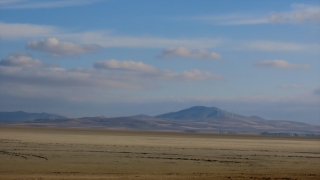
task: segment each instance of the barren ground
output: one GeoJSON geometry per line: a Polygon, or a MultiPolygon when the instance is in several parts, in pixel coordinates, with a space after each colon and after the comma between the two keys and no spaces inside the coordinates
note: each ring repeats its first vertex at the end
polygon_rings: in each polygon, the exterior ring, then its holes
{"type": "Polygon", "coordinates": [[[68,129],[43,128],[1,127],[0,129],[0,179],[102,179],[115,179],[119,180],[132,179],[168,179],[173,180],[204,179],[258,179],[265,180],[320,179],[320,138],[286,137],[276,137],[245,135],[231,135],[161,132],[106,130],[68,129]]]}

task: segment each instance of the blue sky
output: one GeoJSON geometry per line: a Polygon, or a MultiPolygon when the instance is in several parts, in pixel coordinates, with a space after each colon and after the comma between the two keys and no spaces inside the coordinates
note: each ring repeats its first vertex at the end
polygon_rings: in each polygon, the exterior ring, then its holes
{"type": "Polygon", "coordinates": [[[125,1],[105,0],[68,0],[44,1],[22,0],[0,0],[0,97],[0,111],[11,111],[22,110],[32,112],[45,112],[61,114],[75,117],[104,115],[108,117],[141,114],[155,115],[169,111],[174,111],[196,105],[215,106],[244,115],[256,115],[269,119],[280,119],[319,124],[320,114],[320,1],[315,1],[192,1],[157,1],[129,0],[125,1]]]}

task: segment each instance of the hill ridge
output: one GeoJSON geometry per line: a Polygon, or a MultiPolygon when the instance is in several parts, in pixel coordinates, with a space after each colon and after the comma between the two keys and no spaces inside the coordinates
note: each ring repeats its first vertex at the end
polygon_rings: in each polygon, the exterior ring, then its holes
{"type": "MultiPolygon", "coordinates": [[[[32,126],[39,127],[53,127],[76,128],[122,129],[139,130],[174,131],[199,132],[222,133],[229,133],[233,134],[237,133],[241,134],[245,133],[259,133],[268,132],[264,134],[286,134],[290,135],[294,134],[305,135],[320,135],[320,126],[299,122],[280,120],[268,120],[255,116],[243,116],[224,111],[216,107],[195,106],[189,108],[156,116],[152,116],[142,115],[118,117],[109,118],[100,116],[96,117],[68,118],[63,118],[54,116],[44,117],[40,117],[38,116],[28,120],[12,121],[0,121],[1,124],[6,125],[32,126]]],[[[34,113],[40,115],[42,113],[34,113]]]]}
{"type": "Polygon", "coordinates": [[[62,115],[46,113],[45,112],[39,113],[30,112],[20,111],[2,112],[4,111],[0,112],[0,122],[4,122],[5,121],[10,122],[14,122],[30,120],[37,119],[60,119],[69,118],[66,116],[62,116],[62,115]]]}
{"type": "MultiPolygon", "coordinates": [[[[157,118],[175,119],[180,120],[203,120],[213,118],[242,118],[240,119],[246,118],[250,118],[244,116],[225,111],[219,108],[212,106],[213,107],[199,106],[194,106],[189,108],[174,112],[173,112],[162,114],[155,116],[157,118]]],[[[252,118],[263,119],[263,118],[256,116],[252,116],[252,118]]]]}

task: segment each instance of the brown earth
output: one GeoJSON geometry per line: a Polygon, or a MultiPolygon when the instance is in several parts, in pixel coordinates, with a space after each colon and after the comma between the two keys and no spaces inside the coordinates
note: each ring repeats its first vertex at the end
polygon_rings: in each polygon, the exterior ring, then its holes
{"type": "Polygon", "coordinates": [[[281,180],[306,179],[315,180],[320,178],[320,139],[303,137],[276,137],[245,135],[232,135],[164,132],[131,131],[109,130],[69,129],[45,128],[6,127],[0,127],[0,179],[102,179],[114,179],[118,180],[133,179],[167,179],[178,180],[201,179],[238,179],[281,180]]]}

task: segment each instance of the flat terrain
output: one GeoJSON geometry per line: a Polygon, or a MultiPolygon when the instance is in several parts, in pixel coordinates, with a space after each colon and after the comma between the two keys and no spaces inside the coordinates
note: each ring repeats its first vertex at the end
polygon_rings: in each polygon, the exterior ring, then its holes
{"type": "Polygon", "coordinates": [[[132,131],[108,130],[68,129],[46,128],[6,127],[1,126],[0,131],[0,179],[105,179],[115,179],[119,180],[132,179],[168,179],[172,180],[205,179],[257,179],[266,180],[315,179],[320,180],[320,138],[288,137],[276,137],[245,135],[232,135],[160,132],[132,131]]]}

